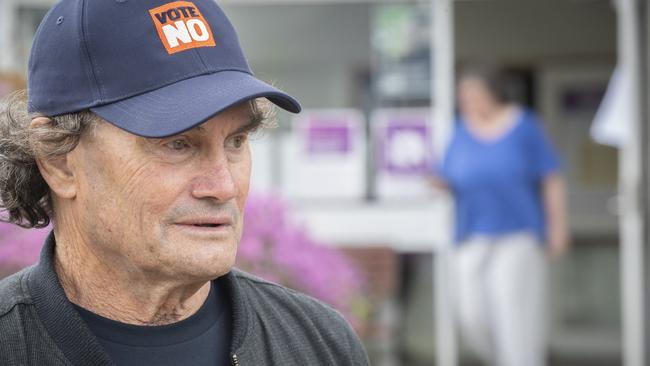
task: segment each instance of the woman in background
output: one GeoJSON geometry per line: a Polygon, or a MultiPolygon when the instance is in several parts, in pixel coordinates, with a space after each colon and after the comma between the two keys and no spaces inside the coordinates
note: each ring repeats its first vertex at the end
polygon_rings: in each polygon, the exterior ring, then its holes
{"type": "Polygon", "coordinates": [[[564,254],[568,246],[564,186],[558,159],[539,122],[531,111],[509,102],[505,91],[507,87],[501,72],[488,69],[473,69],[464,71],[458,82],[458,103],[460,115],[443,162],[438,169],[439,183],[448,188],[454,197],[456,213],[456,271],[458,303],[458,316],[462,334],[475,353],[487,363],[502,366],[542,366],[546,364],[546,342],[545,338],[547,257],[556,258],[564,254]]]}

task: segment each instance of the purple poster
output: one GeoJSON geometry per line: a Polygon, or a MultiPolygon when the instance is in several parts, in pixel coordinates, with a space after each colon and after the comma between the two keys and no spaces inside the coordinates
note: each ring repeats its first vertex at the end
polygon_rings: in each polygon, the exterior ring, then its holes
{"type": "Polygon", "coordinates": [[[309,121],[305,131],[306,133],[306,152],[311,155],[327,155],[338,154],[343,155],[349,153],[352,148],[352,142],[351,129],[348,123],[344,120],[313,119],[309,121]]]}
{"type": "Polygon", "coordinates": [[[431,153],[431,136],[426,117],[401,117],[397,116],[392,118],[388,116],[381,131],[379,145],[379,169],[394,175],[420,175],[429,171],[431,161],[430,157],[431,153]]]}

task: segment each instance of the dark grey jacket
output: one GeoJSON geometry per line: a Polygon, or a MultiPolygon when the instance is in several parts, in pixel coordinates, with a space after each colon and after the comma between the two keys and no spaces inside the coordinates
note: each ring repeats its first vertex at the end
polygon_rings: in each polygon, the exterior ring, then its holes
{"type": "MultiPolygon", "coordinates": [[[[240,271],[232,270],[225,278],[231,298],[233,322],[231,353],[231,364],[240,366],[287,365],[309,366],[314,365],[369,365],[367,356],[357,336],[343,318],[331,308],[307,296],[286,288],[262,280],[240,271]]],[[[39,263],[0,281],[0,365],[112,365],[112,362],[66,297],[53,267],[54,240],[52,234],[45,243],[39,263]]]]}

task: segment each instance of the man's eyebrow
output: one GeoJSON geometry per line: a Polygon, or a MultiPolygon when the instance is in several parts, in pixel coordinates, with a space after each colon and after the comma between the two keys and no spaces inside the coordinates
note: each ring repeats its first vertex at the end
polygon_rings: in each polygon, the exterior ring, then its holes
{"type": "MultiPolygon", "coordinates": [[[[229,135],[234,135],[247,132],[252,132],[256,130],[261,126],[265,119],[264,115],[258,112],[254,112],[250,114],[247,122],[235,130],[229,135]]],[[[199,125],[194,128],[197,132],[204,133],[207,131],[203,125],[199,125]]]]}
{"type": "Polygon", "coordinates": [[[234,131],[231,135],[235,135],[243,133],[253,132],[259,128],[262,124],[264,120],[264,117],[262,113],[257,113],[253,112],[249,117],[248,122],[240,127],[234,131]]]}

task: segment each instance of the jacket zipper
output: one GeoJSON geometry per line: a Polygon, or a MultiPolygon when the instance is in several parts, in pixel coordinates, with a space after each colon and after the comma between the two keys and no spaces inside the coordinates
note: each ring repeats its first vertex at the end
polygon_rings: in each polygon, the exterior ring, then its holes
{"type": "Polygon", "coordinates": [[[238,357],[235,353],[232,353],[231,358],[231,362],[232,366],[240,366],[239,362],[238,357]]]}

